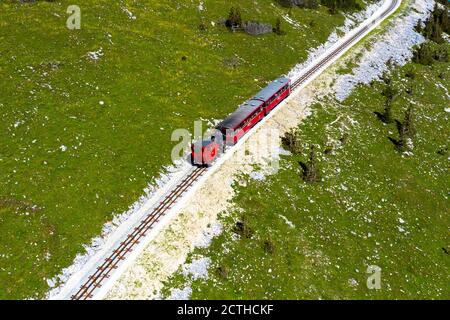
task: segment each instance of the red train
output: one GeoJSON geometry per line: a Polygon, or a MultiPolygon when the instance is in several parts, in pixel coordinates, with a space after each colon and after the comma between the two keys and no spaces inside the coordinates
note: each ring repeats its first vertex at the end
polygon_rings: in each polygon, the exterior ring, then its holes
{"type": "Polygon", "coordinates": [[[216,134],[212,136],[211,140],[207,141],[200,141],[192,144],[191,151],[191,161],[193,165],[211,165],[222,149],[227,145],[234,145],[253,127],[275,108],[283,100],[291,94],[291,83],[289,78],[281,77],[271,83],[251,99],[242,104],[239,108],[224,120],[220,124],[216,126],[216,134]]]}

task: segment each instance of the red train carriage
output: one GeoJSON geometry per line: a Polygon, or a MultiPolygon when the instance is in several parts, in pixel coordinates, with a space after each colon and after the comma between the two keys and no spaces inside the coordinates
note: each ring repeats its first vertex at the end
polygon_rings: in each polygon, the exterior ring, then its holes
{"type": "Polygon", "coordinates": [[[283,100],[290,95],[290,79],[283,77],[272,82],[251,99],[247,101],[242,105],[232,114],[218,125],[217,129],[221,131],[224,136],[225,140],[228,145],[234,144],[248,131],[258,122],[279,104],[283,100]]]}
{"type": "Polygon", "coordinates": [[[282,77],[271,83],[251,99],[247,101],[242,105],[233,113],[218,125],[216,128],[223,136],[223,141],[221,138],[220,146],[215,140],[198,142],[192,145],[191,162],[195,165],[210,165],[218,155],[219,147],[223,147],[223,142],[227,145],[233,145],[237,143],[241,137],[263,118],[291,93],[291,87],[290,78],[282,77]]]}

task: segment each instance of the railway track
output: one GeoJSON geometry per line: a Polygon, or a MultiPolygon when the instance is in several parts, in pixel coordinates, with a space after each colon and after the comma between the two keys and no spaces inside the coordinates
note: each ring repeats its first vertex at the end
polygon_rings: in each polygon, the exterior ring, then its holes
{"type": "MultiPolygon", "coordinates": [[[[125,259],[127,255],[132,251],[154,226],[189,189],[194,183],[209,170],[203,167],[199,167],[194,169],[173,189],[168,194],[158,205],[151,210],[145,217],[106,258],[102,260],[100,265],[96,268],[94,273],[88,276],[83,283],[71,297],[72,300],[83,300],[92,299],[96,290],[102,287],[103,282],[110,277],[113,271],[118,268],[119,263],[125,259]]],[[[323,58],[292,83],[292,89],[296,89],[311,77],[324,66],[368,31],[373,23],[386,17],[397,5],[399,0],[393,0],[390,6],[379,16],[360,30],[323,58]]]]}
{"type": "Polygon", "coordinates": [[[191,171],[153,210],[139,224],[132,232],[127,235],[125,240],[121,242],[119,246],[110,254],[96,270],[78,290],[75,294],[71,296],[71,300],[85,300],[93,298],[93,294],[95,290],[101,287],[104,280],[110,277],[110,274],[117,268],[120,261],[124,260],[126,255],[132,251],[133,249],[147,233],[172,206],[199,178],[205,174],[208,169],[203,167],[198,167],[191,171]]]}
{"type": "Polygon", "coordinates": [[[373,23],[368,24],[363,28],[356,33],[352,37],[348,39],[340,46],[334,50],[321,60],[312,67],[304,74],[292,83],[292,89],[295,89],[301,85],[331,60],[340,53],[347,48],[361,36],[367,32],[370,28],[370,25],[375,23],[377,20],[381,20],[385,18],[397,5],[399,0],[393,0],[388,8],[378,17],[371,22],[373,23]]]}

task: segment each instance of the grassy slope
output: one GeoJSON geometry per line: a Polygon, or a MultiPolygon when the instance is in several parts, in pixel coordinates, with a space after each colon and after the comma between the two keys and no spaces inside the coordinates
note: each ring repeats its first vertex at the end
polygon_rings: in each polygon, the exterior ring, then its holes
{"type": "Polygon", "coordinates": [[[256,37],[230,33],[221,27],[211,27],[210,22],[226,16],[230,7],[238,3],[242,8],[244,19],[255,19],[273,23],[276,17],[287,10],[274,6],[272,0],[258,0],[257,10],[253,10],[256,1],[205,1],[206,12],[198,13],[198,1],[182,1],[160,0],[134,1],[78,0],[82,12],[82,30],[70,31],[65,28],[66,10],[71,1],[45,2],[23,5],[8,1],[0,2],[0,244],[0,298],[40,297],[47,289],[46,280],[70,264],[76,253],[83,251],[82,245],[100,233],[102,225],[138,199],[149,182],[153,180],[162,166],[170,163],[170,135],[173,129],[181,127],[190,128],[195,119],[224,118],[240,102],[253,94],[269,80],[275,78],[306,57],[306,49],[324,41],[334,27],[344,21],[341,15],[331,16],[324,10],[293,10],[290,16],[304,24],[299,31],[284,23],[288,35],[256,37]],[[87,58],[85,53],[103,48],[104,56],[96,62],[87,58]],[[223,59],[239,56],[240,65],[235,68],[224,67],[223,59]],[[138,17],[131,21],[121,7],[123,3],[138,17]],[[202,33],[197,27],[203,18],[209,29],[202,33]],[[312,20],[321,21],[313,26],[308,25],[312,20]],[[69,148],[64,153],[59,148],[63,145],[69,148]]]}
{"type": "MultiPolygon", "coordinates": [[[[393,84],[403,92],[394,107],[394,117],[402,120],[404,111],[411,101],[415,106],[415,126],[417,131],[413,156],[403,156],[396,151],[387,136],[397,137],[395,125],[383,125],[372,112],[383,110],[382,83],[361,87],[341,105],[330,101],[313,106],[313,115],[299,127],[304,154],[284,157],[282,170],[264,181],[255,181],[243,176],[246,186],[236,186],[236,211],[223,217],[225,232],[214,240],[210,248],[197,250],[190,259],[203,255],[212,258],[209,280],[195,280],[192,285],[194,299],[255,299],[267,298],[286,299],[362,299],[449,298],[449,286],[450,250],[449,227],[450,223],[449,192],[449,113],[444,111],[449,101],[440,85],[450,89],[449,63],[437,63],[430,67],[412,64],[393,70],[393,84]],[[319,157],[323,181],[317,184],[304,184],[297,161],[304,160],[311,144],[321,147],[319,157]],[[368,265],[377,265],[382,268],[382,290],[367,290],[368,265]],[[253,232],[252,238],[234,240],[233,224],[244,216],[253,232]],[[275,250],[272,254],[264,249],[267,239],[273,243],[275,250]],[[413,80],[404,76],[406,70],[414,70],[416,76],[413,80]],[[411,86],[415,89],[412,97],[405,93],[404,89],[411,86]],[[330,146],[335,148],[328,156],[321,151],[330,146]],[[285,217],[294,224],[295,228],[290,227],[280,215],[285,217]],[[347,136],[345,144],[338,141],[347,136]]],[[[168,283],[166,294],[171,287],[183,287],[188,280],[179,273],[168,283]]]]}

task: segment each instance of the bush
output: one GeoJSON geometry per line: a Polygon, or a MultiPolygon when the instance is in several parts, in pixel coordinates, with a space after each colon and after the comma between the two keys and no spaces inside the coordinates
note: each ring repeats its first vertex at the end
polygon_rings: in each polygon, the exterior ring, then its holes
{"type": "Polygon", "coordinates": [[[419,23],[417,27],[417,31],[423,34],[426,38],[431,40],[437,43],[444,43],[443,32],[450,33],[450,21],[448,16],[448,12],[447,8],[442,9],[436,4],[430,17],[426,20],[424,24],[419,23]]]}
{"type": "Polygon", "coordinates": [[[229,274],[229,269],[225,266],[219,266],[216,270],[218,276],[221,278],[226,280],[228,278],[229,274]]]}
{"type": "Polygon", "coordinates": [[[361,10],[361,6],[359,4],[356,0],[321,0],[321,4],[329,8],[330,13],[334,14],[336,13],[340,10],[346,11],[357,10],[361,10]]]}
{"type": "Polygon", "coordinates": [[[425,42],[420,45],[414,52],[413,57],[413,62],[425,65],[430,65],[432,64],[434,59],[433,60],[434,53],[429,43],[425,42]]]}
{"type": "Polygon", "coordinates": [[[206,31],[207,29],[207,25],[203,20],[199,25],[199,30],[202,31],[206,31]]]}
{"type": "Polygon", "coordinates": [[[415,79],[416,74],[414,70],[412,69],[408,69],[405,73],[405,77],[412,79],[415,79]]]}
{"type": "Polygon", "coordinates": [[[291,130],[285,134],[281,139],[282,144],[283,148],[289,151],[293,154],[297,154],[301,153],[302,149],[300,142],[298,131],[295,130],[291,130]]]}
{"type": "Polygon", "coordinates": [[[434,58],[436,61],[443,62],[447,62],[449,61],[448,50],[447,52],[446,48],[437,48],[434,52],[434,58]]]}
{"type": "Polygon", "coordinates": [[[321,180],[317,164],[316,154],[315,153],[314,146],[310,146],[310,152],[308,162],[304,163],[306,162],[299,161],[299,165],[301,166],[303,179],[305,182],[310,183],[318,182],[321,180]]]}
{"type": "Polygon", "coordinates": [[[282,25],[281,20],[280,18],[277,18],[275,25],[274,29],[273,27],[273,32],[278,35],[282,35],[286,33],[282,30],[281,23],[282,25]]]}
{"type": "Polygon", "coordinates": [[[275,245],[270,235],[268,239],[264,241],[264,250],[266,253],[273,254],[275,251],[275,245]]]}
{"type": "Polygon", "coordinates": [[[225,23],[226,26],[230,28],[237,27],[241,27],[242,25],[242,21],[241,12],[239,7],[232,7],[230,10],[228,18],[225,23]]]}
{"type": "Polygon", "coordinates": [[[253,232],[251,228],[249,227],[247,218],[246,217],[242,217],[244,218],[240,221],[237,221],[235,226],[234,228],[234,232],[239,235],[241,236],[241,238],[249,239],[253,236],[253,232]]]}

